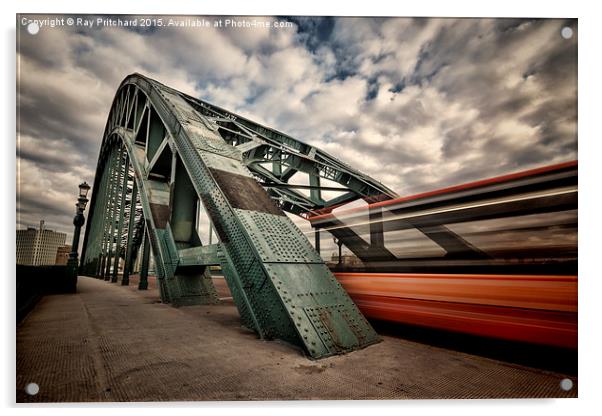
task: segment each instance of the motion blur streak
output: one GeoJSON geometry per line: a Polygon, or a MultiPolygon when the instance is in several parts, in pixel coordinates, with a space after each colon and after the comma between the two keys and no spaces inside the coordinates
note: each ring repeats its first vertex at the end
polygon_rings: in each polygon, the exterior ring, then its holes
{"type": "Polygon", "coordinates": [[[349,293],[366,317],[376,319],[516,341],[568,348],[577,348],[577,276],[442,274],[350,273],[340,272],[335,274],[338,280],[349,293]]]}

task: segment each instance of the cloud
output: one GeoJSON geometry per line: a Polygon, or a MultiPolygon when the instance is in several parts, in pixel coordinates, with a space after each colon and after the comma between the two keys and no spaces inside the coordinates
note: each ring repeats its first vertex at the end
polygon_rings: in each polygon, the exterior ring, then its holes
{"type": "Polygon", "coordinates": [[[207,100],[321,148],[404,195],[577,158],[577,71],[576,67],[577,35],[568,40],[560,36],[561,27],[568,25],[577,33],[576,20],[538,19],[294,18],[292,27],[284,29],[159,28],[154,30],[99,27],[82,31],[71,28],[44,28],[34,37],[24,31],[18,36],[19,182],[18,226],[45,219],[57,228],[69,231],[74,191],[81,180],[92,182],[102,133],[116,88],[126,75],[137,71],[179,90],[207,100]]]}

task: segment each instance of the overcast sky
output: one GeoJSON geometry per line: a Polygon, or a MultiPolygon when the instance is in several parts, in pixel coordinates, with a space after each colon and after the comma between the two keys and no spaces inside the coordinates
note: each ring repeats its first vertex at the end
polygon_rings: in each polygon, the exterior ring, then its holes
{"type": "MultiPolygon", "coordinates": [[[[293,18],[294,26],[280,29],[182,28],[44,27],[33,36],[17,23],[18,102],[17,145],[17,225],[18,229],[45,219],[48,227],[70,233],[78,184],[84,180],[92,185],[103,130],[116,89],[124,76],[137,71],[165,84],[275,128],[325,150],[404,195],[564,161],[577,159],[577,20],[353,18],[310,18],[293,18]],[[571,39],[561,37],[561,29],[567,25],[574,30],[571,39]]],[[[239,20],[264,22],[275,18],[246,17],[239,20]]]]}

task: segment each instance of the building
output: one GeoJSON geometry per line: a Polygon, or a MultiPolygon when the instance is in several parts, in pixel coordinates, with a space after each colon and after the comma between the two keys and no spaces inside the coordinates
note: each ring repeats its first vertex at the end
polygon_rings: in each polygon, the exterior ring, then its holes
{"type": "Polygon", "coordinates": [[[71,245],[62,245],[58,247],[56,257],[55,264],[58,265],[66,265],[71,251],[71,245]]]}
{"type": "Polygon", "coordinates": [[[40,221],[40,228],[29,227],[25,230],[17,230],[16,239],[16,260],[17,264],[28,265],[54,265],[57,259],[58,246],[65,246],[66,234],[44,228],[44,221],[40,221]]]}

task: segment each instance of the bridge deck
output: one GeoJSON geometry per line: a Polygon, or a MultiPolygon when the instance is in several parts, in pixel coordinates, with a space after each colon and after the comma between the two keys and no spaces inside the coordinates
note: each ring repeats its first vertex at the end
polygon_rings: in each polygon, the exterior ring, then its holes
{"type": "Polygon", "coordinates": [[[303,356],[301,351],[285,344],[258,340],[254,334],[242,328],[234,305],[228,301],[216,306],[192,306],[178,309],[159,303],[157,290],[138,291],[135,286],[126,287],[80,276],[77,294],[45,296],[17,328],[17,402],[149,401],[342,399],[393,399],[547,397],[576,397],[576,385],[571,392],[563,392],[558,386],[564,375],[525,367],[385,336],[382,342],[351,354],[313,361],[303,356]],[[37,396],[25,395],[24,388],[31,381],[41,386],[37,396]]]}

